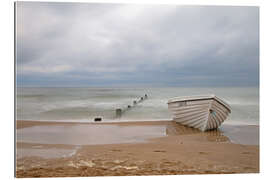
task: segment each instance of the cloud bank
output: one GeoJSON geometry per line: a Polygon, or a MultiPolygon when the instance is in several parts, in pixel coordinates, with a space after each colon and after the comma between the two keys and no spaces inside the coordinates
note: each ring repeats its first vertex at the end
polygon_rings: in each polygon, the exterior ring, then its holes
{"type": "Polygon", "coordinates": [[[22,86],[117,86],[121,85],[164,86],[258,86],[259,82],[259,7],[207,6],[149,5],[115,4],[73,3],[16,2],[17,27],[16,31],[17,67],[17,85],[22,86]]]}

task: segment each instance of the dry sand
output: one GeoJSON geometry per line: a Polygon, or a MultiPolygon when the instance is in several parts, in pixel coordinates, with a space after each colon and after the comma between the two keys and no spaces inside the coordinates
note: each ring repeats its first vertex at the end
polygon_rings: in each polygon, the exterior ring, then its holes
{"type": "MultiPolygon", "coordinates": [[[[52,158],[44,158],[36,156],[30,156],[17,159],[16,172],[16,177],[60,177],[83,176],[114,176],[137,175],[193,174],[207,174],[230,173],[259,173],[259,145],[247,145],[231,143],[229,138],[225,136],[219,131],[211,131],[203,133],[195,129],[185,127],[170,121],[157,121],[155,122],[136,122],[114,123],[114,125],[123,126],[144,126],[166,125],[166,136],[158,138],[150,139],[146,142],[142,143],[109,144],[99,145],[81,145],[72,156],[52,158]]],[[[52,149],[74,149],[76,146],[61,144],[44,144],[17,142],[17,149],[27,148],[52,149]]],[[[37,126],[61,125],[72,126],[78,123],[63,123],[47,122],[25,121],[17,121],[17,129],[28,127],[37,126]]]]}

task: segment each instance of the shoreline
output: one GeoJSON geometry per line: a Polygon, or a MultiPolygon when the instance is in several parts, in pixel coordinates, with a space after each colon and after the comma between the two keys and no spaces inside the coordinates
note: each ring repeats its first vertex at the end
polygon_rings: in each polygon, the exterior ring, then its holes
{"type": "MultiPolygon", "coordinates": [[[[111,121],[107,122],[107,121],[96,122],[92,121],[86,122],[80,122],[70,121],[72,122],[64,121],[54,121],[46,120],[42,121],[34,120],[16,120],[16,129],[20,129],[28,127],[36,126],[55,125],[76,125],[80,124],[91,125],[115,125],[159,125],[157,124],[164,125],[170,123],[168,122],[173,122],[173,120],[150,120],[130,121],[117,121],[113,122],[111,121]]],[[[224,124],[227,126],[250,126],[259,127],[259,125],[249,124],[224,124]]]]}
{"type": "Polygon", "coordinates": [[[142,121],[124,121],[108,122],[104,121],[100,122],[72,122],[62,121],[64,122],[58,121],[43,121],[25,120],[16,120],[16,129],[20,129],[28,127],[37,126],[57,125],[64,125],[68,126],[73,125],[80,125],[78,124],[87,125],[127,125],[165,125],[173,121],[171,120],[163,120],[153,121],[155,120],[147,121],[148,120],[142,121]]]}
{"type": "MultiPolygon", "coordinates": [[[[107,144],[83,144],[79,145],[52,143],[45,143],[17,142],[17,153],[23,151],[29,156],[22,156],[16,159],[16,177],[63,177],[86,176],[110,176],[143,175],[194,174],[247,173],[259,173],[259,145],[249,145],[232,143],[229,136],[224,133],[224,129],[214,131],[202,132],[195,129],[182,126],[172,121],[148,121],[126,122],[93,122],[89,123],[59,122],[21,121],[17,121],[17,130],[21,132],[23,130],[30,130],[34,128],[54,128],[58,126],[66,130],[78,127],[80,128],[85,127],[94,129],[98,126],[98,130],[93,134],[89,134],[89,136],[95,136],[98,143],[102,141],[99,131],[109,136],[116,136],[121,139],[123,135],[132,134],[136,137],[142,133],[156,133],[161,130],[164,130],[165,135],[159,136],[146,136],[144,141],[119,143],[107,144]],[[48,155],[57,155],[52,157],[40,156],[41,153],[48,155]],[[117,127],[116,131],[107,131],[117,127]],[[131,128],[136,128],[133,132],[131,128]],[[118,133],[123,130],[123,134],[118,133]]],[[[252,125],[239,128],[245,128],[239,134],[244,137],[248,137],[249,129],[258,129],[260,128],[252,125]]],[[[75,131],[72,137],[75,138],[76,134],[75,131]]]]}

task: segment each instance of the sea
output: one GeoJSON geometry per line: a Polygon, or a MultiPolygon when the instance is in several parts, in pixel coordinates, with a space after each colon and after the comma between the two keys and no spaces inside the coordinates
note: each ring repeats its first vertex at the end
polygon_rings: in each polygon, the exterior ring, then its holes
{"type": "Polygon", "coordinates": [[[153,87],[149,88],[119,87],[17,87],[16,92],[16,120],[51,121],[78,122],[94,122],[95,118],[100,118],[104,122],[140,121],[148,121],[171,120],[172,116],[168,109],[167,103],[170,98],[182,96],[203,95],[214,94],[226,102],[231,106],[232,111],[228,118],[223,124],[250,125],[259,125],[259,87],[207,87],[153,87]],[[121,116],[116,114],[117,108],[122,110],[121,116]],[[137,103],[134,105],[134,100],[137,103]],[[144,99],[140,101],[141,97],[144,99]]]}

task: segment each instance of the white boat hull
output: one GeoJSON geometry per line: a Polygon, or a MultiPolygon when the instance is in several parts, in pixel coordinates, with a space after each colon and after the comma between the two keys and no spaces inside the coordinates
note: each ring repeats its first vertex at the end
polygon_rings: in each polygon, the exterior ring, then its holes
{"type": "Polygon", "coordinates": [[[171,111],[173,115],[173,119],[177,122],[187,126],[200,129],[202,131],[204,131],[218,128],[226,119],[231,111],[230,106],[220,99],[213,95],[208,96],[195,96],[179,98],[174,98],[168,102],[168,107],[170,111],[171,111]]]}

